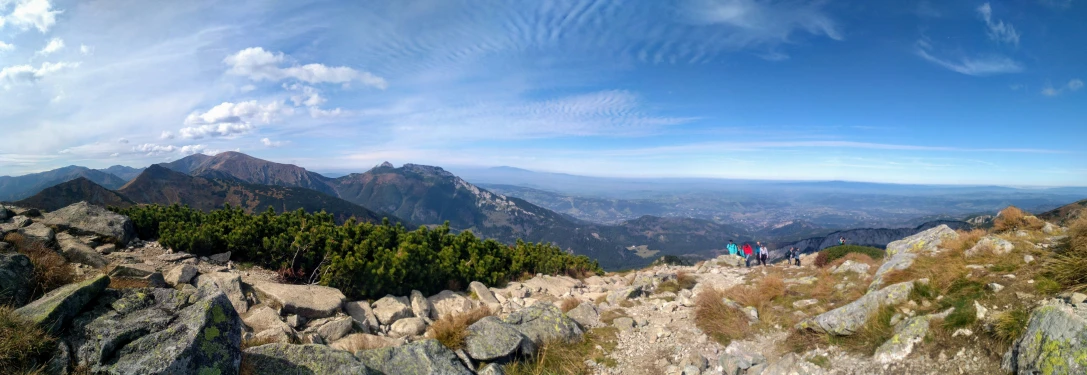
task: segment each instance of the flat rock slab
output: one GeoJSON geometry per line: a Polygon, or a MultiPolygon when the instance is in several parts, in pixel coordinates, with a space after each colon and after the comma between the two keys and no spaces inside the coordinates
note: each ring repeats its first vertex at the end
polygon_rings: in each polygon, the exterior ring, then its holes
{"type": "Polygon", "coordinates": [[[882,306],[893,305],[904,302],[908,297],[913,287],[913,282],[904,282],[895,284],[877,291],[869,292],[860,298],[846,305],[822,314],[812,317],[797,324],[796,329],[809,329],[841,336],[853,334],[865,324],[882,306]]]}
{"type": "Polygon", "coordinates": [[[256,374],[276,375],[319,374],[378,374],[365,366],[352,353],[333,349],[327,346],[311,344],[303,345],[296,345],[277,343],[248,348],[244,351],[247,356],[246,372],[256,374]]]}
{"type": "Polygon", "coordinates": [[[337,289],[318,285],[293,285],[273,283],[264,283],[258,282],[253,285],[253,289],[265,299],[269,299],[282,307],[283,313],[290,314],[296,314],[311,319],[328,317],[333,315],[340,310],[341,306],[346,299],[342,292],[337,289]]]}
{"type": "MultiPolygon", "coordinates": [[[[527,338],[511,326],[496,317],[490,316],[482,319],[468,327],[468,335],[465,341],[465,350],[470,357],[476,361],[489,362],[503,361],[515,355],[524,348],[527,338]]],[[[529,351],[526,355],[532,355],[531,351],[529,351]]]]}
{"type": "Polygon", "coordinates": [[[62,233],[64,236],[58,235],[56,236],[58,244],[62,254],[69,262],[82,264],[97,268],[102,268],[110,264],[104,257],[88,245],[69,235],[62,233]]]}
{"type": "Polygon", "coordinates": [[[17,232],[27,238],[47,243],[52,243],[55,239],[55,233],[53,229],[41,223],[33,223],[28,226],[17,229],[17,232]]]}
{"type": "Polygon", "coordinates": [[[361,351],[356,354],[364,365],[385,374],[414,375],[428,375],[432,374],[455,375],[469,375],[473,374],[453,352],[432,338],[407,344],[401,346],[361,351]]]}
{"type": "Polygon", "coordinates": [[[192,254],[181,252],[176,252],[174,253],[159,255],[157,259],[169,262],[175,262],[196,257],[192,254]]]}
{"type": "Polygon", "coordinates": [[[571,342],[579,339],[583,333],[580,327],[571,319],[564,314],[553,304],[546,302],[538,302],[532,306],[513,313],[507,316],[503,321],[510,325],[538,346],[553,340],[561,340],[567,342],[571,342]]]}
{"type": "Polygon", "coordinates": [[[136,232],[133,224],[129,218],[98,206],[91,205],[85,202],[80,202],[44,215],[44,223],[70,229],[83,233],[93,234],[114,239],[122,244],[127,244],[136,237],[136,232]]]}
{"type": "Polygon", "coordinates": [[[37,324],[50,334],[56,334],[90,302],[95,298],[109,285],[110,278],[104,275],[99,276],[79,283],[68,284],[49,293],[45,296],[25,306],[15,310],[16,314],[20,315],[37,324]]]}

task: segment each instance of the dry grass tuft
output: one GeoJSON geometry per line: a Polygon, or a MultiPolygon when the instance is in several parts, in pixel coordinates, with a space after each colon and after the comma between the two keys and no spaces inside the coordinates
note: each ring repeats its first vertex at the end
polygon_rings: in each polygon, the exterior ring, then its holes
{"type": "Polygon", "coordinates": [[[731,288],[724,294],[729,298],[745,306],[753,306],[760,310],[768,306],[771,301],[785,295],[786,286],[782,278],[776,275],[769,275],[762,278],[754,285],[742,285],[731,288]]]}
{"type": "Polygon", "coordinates": [[[453,350],[461,349],[464,345],[468,334],[467,328],[471,325],[485,317],[493,315],[489,308],[483,306],[461,314],[444,317],[434,322],[429,328],[430,336],[435,338],[445,346],[453,350]]]}
{"type": "Polygon", "coordinates": [[[25,320],[14,314],[14,309],[0,305],[0,368],[5,373],[37,373],[41,371],[40,365],[51,355],[55,346],[54,339],[34,324],[25,320]]]}
{"type": "Polygon", "coordinates": [[[1037,230],[1042,228],[1045,224],[1045,222],[1033,216],[1030,216],[1015,206],[1009,206],[1000,212],[997,218],[994,219],[993,231],[1000,232],[1019,230],[1037,230]]]}
{"type": "Polygon", "coordinates": [[[600,314],[600,319],[603,324],[611,325],[615,319],[622,317],[628,317],[627,312],[623,309],[617,309],[607,310],[600,314]]]}
{"type": "Polygon", "coordinates": [[[581,304],[581,300],[575,297],[567,297],[560,302],[560,308],[563,313],[570,312],[568,311],[572,310],[577,307],[581,304]]]}
{"type": "Polygon", "coordinates": [[[671,280],[661,283],[656,289],[657,292],[668,292],[677,293],[684,289],[692,289],[697,283],[696,278],[685,271],[678,271],[676,280],[671,280]]]}
{"type": "Polygon", "coordinates": [[[726,296],[725,292],[714,289],[709,289],[701,292],[695,299],[695,320],[696,326],[716,341],[722,345],[727,345],[733,340],[746,337],[752,330],[747,317],[744,312],[728,306],[722,301],[726,296]]]}
{"type": "Polygon", "coordinates": [[[1009,344],[1021,337],[1025,333],[1027,324],[1029,319],[1029,313],[1024,307],[999,313],[996,318],[994,334],[1002,343],[1009,344]]]}
{"type": "Polygon", "coordinates": [[[74,276],[68,262],[58,253],[39,241],[28,239],[17,233],[10,233],[4,237],[4,241],[12,244],[18,252],[27,256],[34,265],[33,281],[34,289],[30,298],[35,299],[55,289],[74,281],[74,276]]]}
{"type": "Polygon", "coordinates": [[[612,327],[594,329],[586,333],[580,341],[570,343],[559,341],[554,341],[546,343],[537,351],[536,355],[528,360],[511,363],[504,367],[505,374],[510,375],[593,374],[593,369],[586,364],[586,360],[591,359],[606,366],[613,366],[617,363],[605,355],[616,347],[617,328],[612,327]]]}
{"type": "Polygon", "coordinates": [[[981,238],[988,234],[987,231],[980,229],[969,230],[971,231],[959,230],[957,231],[959,235],[956,239],[948,239],[941,242],[941,247],[951,251],[963,252],[975,246],[981,238]]]}
{"type": "Polygon", "coordinates": [[[1082,216],[1070,225],[1067,238],[1060,253],[1044,262],[1044,272],[1064,288],[1074,291],[1080,291],[1087,290],[1087,216],[1082,216]]]}
{"type": "Polygon", "coordinates": [[[150,281],[145,279],[127,278],[120,278],[114,277],[110,278],[110,282],[108,287],[112,289],[129,289],[146,288],[150,287],[150,281]]]}

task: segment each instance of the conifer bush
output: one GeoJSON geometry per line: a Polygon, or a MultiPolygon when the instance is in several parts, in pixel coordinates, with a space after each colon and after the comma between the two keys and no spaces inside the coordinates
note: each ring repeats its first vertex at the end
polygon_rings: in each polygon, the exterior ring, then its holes
{"type": "Polygon", "coordinates": [[[381,297],[387,294],[407,295],[412,289],[434,294],[449,285],[465,285],[474,280],[490,285],[499,285],[525,274],[564,274],[577,277],[603,273],[597,262],[586,257],[569,254],[554,245],[519,242],[510,246],[490,239],[484,240],[467,231],[454,234],[447,223],[432,229],[423,226],[411,231],[400,224],[359,222],[352,219],[341,225],[336,224],[333,215],[324,212],[310,213],[300,210],[278,214],[271,209],[260,214],[248,214],[242,209],[228,206],[208,213],[175,204],[170,206],[148,205],[112,210],[127,216],[133,221],[140,238],[158,240],[163,246],[198,255],[207,255],[230,251],[235,262],[249,262],[293,276],[290,280],[305,283],[318,283],[339,289],[351,298],[381,297]]]}

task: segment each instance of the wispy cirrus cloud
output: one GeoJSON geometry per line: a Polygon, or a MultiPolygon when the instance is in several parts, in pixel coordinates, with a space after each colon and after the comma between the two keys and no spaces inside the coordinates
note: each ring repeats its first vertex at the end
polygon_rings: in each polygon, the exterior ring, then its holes
{"type": "Polygon", "coordinates": [[[1015,73],[1021,72],[1025,69],[1022,64],[1008,57],[1000,55],[991,55],[974,57],[962,56],[955,58],[938,57],[933,50],[931,43],[923,39],[918,41],[914,51],[916,55],[927,61],[959,73],[974,76],[983,76],[1000,74],[1015,73]]]}
{"type": "Polygon", "coordinates": [[[1041,93],[1046,96],[1053,97],[1058,96],[1065,93],[1070,92],[1078,91],[1084,87],[1084,82],[1079,79],[1072,79],[1062,86],[1054,87],[1049,83],[1042,89],[1041,93]]]}
{"type": "Polygon", "coordinates": [[[987,34],[991,40],[1018,46],[1020,39],[1020,35],[1011,23],[1006,23],[1002,20],[998,20],[994,21],[992,15],[992,9],[989,2],[987,2],[977,8],[977,12],[984,21],[987,27],[987,34]]]}

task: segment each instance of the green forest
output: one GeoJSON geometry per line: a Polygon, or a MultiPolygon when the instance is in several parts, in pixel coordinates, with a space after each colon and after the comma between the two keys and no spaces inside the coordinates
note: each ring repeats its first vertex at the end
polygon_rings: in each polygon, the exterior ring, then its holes
{"type": "Polygon", "coordinates": [[[247,262],[277,271],[287,280],[304,283],[313,282],[339,289],[350,298],[379,298],[387,294],[405,295],[414,289],[430,294],[446,289],[461,289],[473,280],[494,286],[537,273],[582,276],[604,273],[597,262],[585,256],[572,255],[551,244],[538,244],[519,241],[514,245],[506,245],[491,239],[480,239],[467,230],[453,235],[447,223],[432,229],[425,227],[409,230],[401,224],[359,222],[352,219],[338,226],[332,215],[324,212],[308,213],[302,210],[277,214],[271,209],[259,214],[248,214],[241,209],[228,206],[207,213],[176,204],[171,206],[149,205],[110,209],[131,218],[141,239],[156,239],[165,247],[198,255],[209,255],[229,251],[234,262],[247,262]]]}

